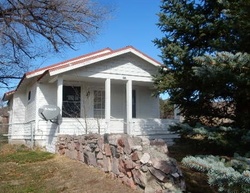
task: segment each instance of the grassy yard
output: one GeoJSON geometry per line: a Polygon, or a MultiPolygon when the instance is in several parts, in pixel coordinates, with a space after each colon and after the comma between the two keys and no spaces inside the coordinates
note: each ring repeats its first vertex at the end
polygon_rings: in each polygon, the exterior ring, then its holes
{"type": "MultiPolygon", "coordinates": [[[[94,193],[98,192],[107,193],[120,193],[125,192],[129,193],[136,192],[112,178],[98,169],[89,167],[77,161],[71,160],[65,157],[52,154],[38,150],[32,151],[24,146],[15,146],[6,144],[6,141],[3,137],[0,143],[0,193],[29,193],[33,192],[38,193],[50,193],[69,192],[94,193]]],[[[216,193],[216,191],[207,184],[207,179],[206,175],[192,170],[181,165],[182,158],[188,155],[204,154],[208,153],[207,150],[200,149],[199,147],[189,141],[179,141],[173,146],[169,147],[170,156],[177,159],[185,177],[188,193],[216,193]]]]}
{"type": "Polygon", "coordinates": [[[0,193],[57,193],[61,192],[80,193],[94,193],[98,192],[107,193],[119,193],[123,192],[132,193],[136,193],[136,191],[132,190],[104,173],[95,168],[89,167],[79,162],[60,156],[37,150],[36,151],[32,151],[23,146],[13,146],[4,144],[6,145],[0,145],[0,193]]]}
{"type": "Polygon", "coordinates": [[[1,147],[1,146],[7,143],[8,143],[8,138],[5,136],[0,132],[0,149],[1,147]]]}

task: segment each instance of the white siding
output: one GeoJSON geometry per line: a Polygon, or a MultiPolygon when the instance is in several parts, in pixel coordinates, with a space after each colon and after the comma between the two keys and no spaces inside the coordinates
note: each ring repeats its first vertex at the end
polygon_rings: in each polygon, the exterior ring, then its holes
{"type": "Polygon", "coordinates": [[[24,124],[25,122],[25,113],[26,109],[25,105],[27,104],[27,98],[26,93],[19,91],[13,94],[12,109],[10,113],[11,113],[9,129],[9,142],[12,143],[12,140],[19,140],[17,139],[23,140],[27,138],[27,135],[30,135],[30,131],[29,126],[24,124]]]}
{"type": "Polygon", "coordinates": [[[40,83],[37,90],[38,94],[38,108],[42,107],[44,105],[56,105],[56,104],[57,98],[56,100],[57,95],[56,92],[57,88],[55,83],[40,83]]]}
{"type": "Polygon", "coordinates": [[[27,102],[27,97],[25,93],[20,92],[16,92],[13,97],[13,103],[12,116],[13,114],[12,119],[12,123],[24,123],[25,121],[25,105],[27,102]]]}
{"type": "Polygon", "coordinates": [[[179,135],[173,132],[169,131],[169,127],[178,123],[178,120],[172,119],[133,119],[132,129],[132,133],[130,134],[137,136],[144,136],[149,138],[150,139],[163,139],[168,143],[166,144],[171,145],[174,143],[174,139],[179,138],[179,135]]]}
{"type": "MultiPolygon", "coordinates": [[[[111,87],[111,116],[112,118],[121,119],[125,119],[126,113],[126,88],[125,84],[120,84],[122,85],[112,85],[111,87]]],[[[111,83],[112,84],[112,80],[111,83]]]]}
{"type": "MultiPolygon", "coordinates": [[[[8,107],[9,111],[8,110],[9,118],[9,122],[11,125],[13,118],[13,103],[14,97],[10,99],[8,103],[8,107]]],[[[8,129],[8,133],[11,134],[11,126],[9,126],[8,129]]]]}
{"type": "Polygon", "coordinates": [[[106,60],[98,63],[83,67],[81,69],[73,70],[69,72],[65,73],[65,75],[70,76],[86,77],[90,77],[94,75],[97,76],[98,74],[101,78],[104,75],[120,75],[121,79],[125,78],[123,77],[128,75],[131,79],[140,77],[145,78],[150,78],[151,80],[152,75],[157,73],[158,68],[141,59],[130,54],[126,54],[125,56],[121,57],[114,57],[116,58],[106,60]]]}
{"type": "Polygon", "coordinates": [[[26,95],[25,93],[26,97],[25,106],[26,104],[25,113],[25,122],[29,122],[35,120],[36,116],[36,91],[37,83],[34,84],[26,90],[26,95]],[[30,98],[28,101],[28,97],[30,91],[30,98]]]}
{"type": "Polygon", "coordinates": [[[152,97],[153,90],[148,89],[147,87],[136,87],[132,89],[135,89],[136,91],[136,118],[158,118],[160,117],[159,106],[159,99],[155,97],[152,97]]]}

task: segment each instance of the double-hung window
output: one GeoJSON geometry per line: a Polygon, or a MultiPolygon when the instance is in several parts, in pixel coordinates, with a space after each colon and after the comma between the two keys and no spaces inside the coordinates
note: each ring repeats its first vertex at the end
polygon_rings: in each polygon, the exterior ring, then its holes
{"type": "Polygon", "coordinates": [[[63,86],[63,99],[62,112],[62,116],[65,117],[80,117],[81,107],[81,101],[80,103],[81,96],[80,98],[81,89],[80,87],[72,86],[63,86]]]}
{"type": "Polygon", "coordinates": [[[101,90],[94,90],[94,118],[105,118],[105,91],[101,90]]]}

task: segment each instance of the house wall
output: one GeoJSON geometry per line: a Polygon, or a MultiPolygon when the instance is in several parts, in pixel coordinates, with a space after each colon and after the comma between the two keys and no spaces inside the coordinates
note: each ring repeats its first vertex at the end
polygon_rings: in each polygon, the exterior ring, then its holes
{"type": "MultiPolygon", "coordinates": [[[[13,98],[15,97],[11,98],[8,102],[8,111],[9,119],[9,123],[12,123],[13,115],[13,101],[14,99],[13,98]]],[[[10,130],[10,126],[9,129],[7,130],[10,130]]]]}
{"type": "Polygon", "coordinates": [[[13,97],[12,115],[12,123],[24,123],[25,121],[25,116],[26,108],[25,108],[27,101],[26,93],[22,92],[16,92],[13,97]]]}
{"type": "MultiPolygon", "coordinates": [[[[159,99],[151,96],[153,91],[147,87],[139,86],[133,86],[133,89],[136,90],[136,112],[137,118],[159,118],[160,115],[159,110],[159,99]]],[[[113,83],[111,79],[111,118],[124,119],[126,118],[126,88],[125,81],[120,83],[113,83]]],[[[82,97],[81,95],[82,101],[82,117],[84,117],[84,110],[86,113],[86,118],[93,118],[93,105],[94,95],[93,97],[94,90],[104,90],[104,83],[100,84],[82,83],[82,87],[81,85],[82,91],[82,97]],[[88,92],[89,92],[89,94],[88,98],[86,97],[87,93],[88,92]]]]}
{"type": "MultiPolygon", "coordinates": [[[[147,87],[139,86],[133,86],[133,90],[137,91],[136,92],[136,118],[159,118],[159,99],[151,96],[153,91],[147,87]]],[[[126,117],[126,86],[127,85],[124,84],[120,85],[112,85],[111,90],[112,94],[111,95],[111,116],[119,119],[120,118],[125,119],[126,117]]]]}
{"type": "Polygon", "coordinates": [[[134,88],[136,91],[136,116],[137,114],[136,118],[158,118],[160,117],[159,104],[159,98],[153,97],[152,96],[153,90],[150,89],[146,87],[145,87],[138,86],[134,88]]]}
{"type": "Polygon", "coordinates": [[[92,65],[86,68],[90,71],[96,72],[96,73],[100,72],[104,73],[113,74],[128,75],[132,76],[149,77],[157,72],[157,68],[151,64],[137,57],[136,57],[132,54],[127,54],[121,57],[116,57],[112,59],[105,61],[104,60],[102,64],[98,65],[98,69],[96,66],[92,65]]]}
{"type": "Polygon", "coordinates": [[[82,67],[81,69],[73,70],[65,73],[64,75],[68,76],[69,77],[97,77],[104,78],[108,77],[112,79],[118,79],[123,80],[127,79],[145,81],[150,81],[152,77],[152,75],[157,73],[158,67],[156,67],[149,63],[137,57],[136,57],[132,54],[126,54],[123,56],[116,57],[99,62],[95,64],[90,64],[92,65],[82,67]]]}
{"type": "Polygon", "coordinates": [[[26,93],[24,92],[19,91],[19,92],[14,93],[13,98],[11,101],[10,106],[10,123],[8,132],[9,136],[9,143],[24,143],[25,145],[26,134],[29,133],[30,135],[30,129],[27,127],[25,127],[25,115],[27,99],[26,97],[26,93]]]}
{"type": "Polygon", "coordinates": [[[111,117],[114,118],[121,119],[125,119],[126,115],[126,88],[125,84],[120,85],[116,85],[112,84],[112,80],[111,82],[111,117]]]}
{"type": "Polygon", "coordinates": [[[37,90],[38,94],[37,97],[38,95],[37,103],[38,101],[38,108],[42,107],[44,105],[56,105],[57,97],[57,85],[54,83],[40,83],[37,90]]]}
{"type": "Polygon", "coordinates": [[[36,117],[36,96],[37,88],[36,90],[37,84],[37,83],[33,84],[32,86],[28,87],[25,93],[25,99],[24,103],[26,107],[25,110],[25,121],[26,123],[32,121],[34,121],[36,117]],[[30,99],[28,99],[28,96],[30,92],[30,99]]]}

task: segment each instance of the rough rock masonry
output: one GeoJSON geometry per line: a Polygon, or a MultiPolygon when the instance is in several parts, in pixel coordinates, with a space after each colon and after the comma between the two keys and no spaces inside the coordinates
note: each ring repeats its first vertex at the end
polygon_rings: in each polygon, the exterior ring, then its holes
{"type": "Polygon", "coordinates": [[[151,141],[147,138],[131,137],[125,134],[106,134],[104,135],[92,134],[78,136],[62,135],[58,136],[58,141],[56,146],[56,150],[60,155],[64,155],[72,159],[78,160],[92,166],[97,167],[106,172],[111,174],[119,179],[123,183],[129,186],[133,189],[140,189],[147,193],[166,193],[181,192],[185,191],[185,182],[181,171],[177,165],[176,160],[168,156],[168,149],[164,140],[156,139],[151,141]]]}

